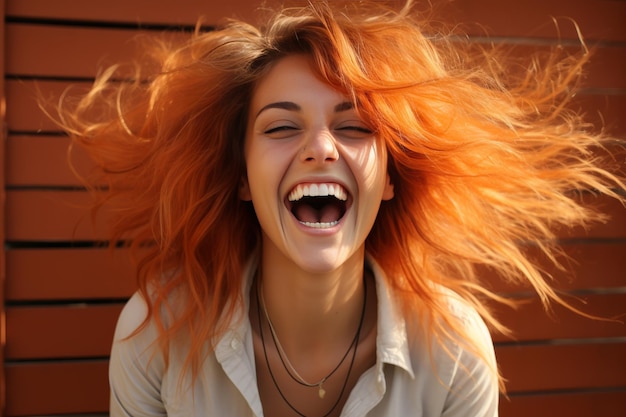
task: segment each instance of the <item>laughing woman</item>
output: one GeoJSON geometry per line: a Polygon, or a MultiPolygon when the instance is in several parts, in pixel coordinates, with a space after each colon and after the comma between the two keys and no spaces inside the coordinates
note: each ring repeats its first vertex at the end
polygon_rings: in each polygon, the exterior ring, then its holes
{"type": "Polygon", "coordinates": [[[111,71],[98,79],[92,91],[74,108],[63,111],[63,123],[76,143],[86,148],[101,166],[109,196],[120,208],[112,242],[129,242],[142,258],[138,268],[139,291],[130,299],[119,319],[110,362],[111,416],[497,416],[500,380],[488,328],[503,330],[483,300],[497,297],[475,271],[480,265],[494,269],[507,279],[531,284],[544,299],[561,302],[534,265],[525,258],[522,245],[534,245],[553,255],[554,227],[571,226],[598,218],[571,198],[570,191],[590,189],[617,197],[623,183],[587,157],[605,139],[584,131],[582,121],[561,106],[584,59],[548,63],[540,78],[532,74],[515,86],[492,71],[495,65],[476,66],[477,60],[441,36],[425,37],[426,27],[408,7],[394,12],[375,5],[333,6],[333,2],[311,2],[306,7],[280,10],[261,29],[236,21],[211,32],[198,31],[184,46],[158,45],[159,69],[135,84],[111,82],[117,76],[111,71]]]}

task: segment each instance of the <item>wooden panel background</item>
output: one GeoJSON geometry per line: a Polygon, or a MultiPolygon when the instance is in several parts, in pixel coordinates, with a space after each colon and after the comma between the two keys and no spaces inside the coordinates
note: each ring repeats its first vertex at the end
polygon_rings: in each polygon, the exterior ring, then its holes
{"type": "MultiPolygon", "coordinates": [[[[84,89],[102,66],[133,56],[135,35],[194,25],[200,15],[210,25],[225,16],[251,17],[256,0],[205,1],[199,0],[102,0],[86,2],[71,0],[0,0],[5,19],[2,41],[4,48],[4,81],[0,87],[0,98],[6,97],[6,146],[0,149],[0,181],[6,171],[2,196],[7,201],[0,234],[4,241],[0,274],[3,305],[2,342],[7,341],[0,356],[6,381],[2,388],[3,416],[23,416],[71,414],[106,415],[108,407],[107,360],[116,316],[134,288],[131,268],[123,250],[112,253],[93,243],[106,238],[106,217],[93,228],[84,206],[87,197],[66,165],[67,138],[38,109],[34,97],[37,91],[50,98],[57,97],[70,85],[84,89]]],[[[496,348],[504,375],[508,380],[509,397],[502,400],[501,416],[623,416],[626,405],[626,327],[621,322],[588,320],[556,306],[549,316],[526,289],[501,286],[495,289],[529,301],[516,312],[500,306],[497,311],[515,332],[514,340],[495,335],[496,348]]],[[[439,0],[441,16],[450,21],[481,24],[464,26],[474,42],[484,42],[486,32],[498,43],[515,45],[521,55],[560,43],[575,49],[577,34],[569,19],[574,19],[596,55],[576,104],[588,114],[591,122],[604,124],[615,136],[626,138],[626,0],[534,0],[519,2],[495,0],[439,0]],[[556,31],[553,17],[560,23],[556,31]]],[[[600,198],[613,220],[588,230],[567,230],[560,235],[577,278],[553,270],[561,289],[584,311],[604,317],[624,317],[626,310],[626,211],[619,204],[600,198]]],[[[623,148],[615,148],[616,161],[623,165],[626,155],[623,148]]],[[[88,169],[89,162],[79,157],[78,164],[88,169]]]]}
{"type": "MultiPolygon", "coordinates": [[[[0,138],[3,146],[0,146],[0,241],[5,242],[5,209],[6,197],[5,188],[6,150],[4,145],[6,142],[6,110],[4,72],[4,54],[0,54],[0,119],[1,125],[0,138]]],[[[5,297],[6,269],[6,254],[4,249],[0,249],[0,366],[2,371],[4,367],[5,357],[4,348],[6,344],[6,321],[4,301],[5,297]]],[[[5,8],[5,0],[0,0],[0,44],[3,48],[5,44],[4,16],[5,8]]],[[[5,403],[5,375],[3,371],[0,374],[0,416],[3,415],[3,407],[5,403]]]]}

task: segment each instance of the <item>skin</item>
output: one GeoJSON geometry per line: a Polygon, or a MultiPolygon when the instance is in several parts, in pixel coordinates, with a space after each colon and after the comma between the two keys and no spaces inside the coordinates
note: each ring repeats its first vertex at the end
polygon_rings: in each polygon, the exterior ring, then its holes
{"type": "MultiPolygon", "coordinates": [[[[382,201],[393,198],[393,188],[387,172],[386,151],[346,97],[317,78],[305,56],[296,55],[281,59],[257,85],[252,98],[245,143],[246,174],[239,193],[242,199],[251,200],[262,229],[262,256],[261,261],[262,289],[269,314],[289,358],[301,375],[310,381],[317,381],[328,373],[339,361],[350,344],[359,321],[363,300],[365,240],[372,227],[382,201]],[[325,220],[335,220],[338,214],[332,210],[324,216],[324,227],[312,227],[301,222],[292,212],[288,196],[296,188],[311,184],[330,184],[334,187],[340,186],[346,192],[345,213],[336,224],[325,220]]],[[[375,360],[375,342],[376,302],[373,282],[369,276],[367,310],[355,370],[356,378],[375,360]]],[[[259,345],[255,305],[251,305],[251,320],[257,331],[257,363],[264,361],[259,345]]],[[[272,368],[283,369],[274,354],[272,368]]],[[[270,407],[268,397],[273,398],[271,392],[265,394],[264,407],[270,407]]],[[[342,382],[347,370],[340,374],[337,383],[342,382]]],[[[290,382],[285,378],[281,386],[287,387],[290,382]]],[[[290,398],[302,396],[295,390],[290,398]]],[[[266,343],[270,334],[266,328],[266,343]]]]}

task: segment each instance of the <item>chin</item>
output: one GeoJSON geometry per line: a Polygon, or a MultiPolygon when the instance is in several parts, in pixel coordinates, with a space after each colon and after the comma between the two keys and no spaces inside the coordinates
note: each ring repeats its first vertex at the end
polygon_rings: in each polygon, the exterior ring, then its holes
{"type": "Polygon", "coordinates": [[[335,272],[347,264],[351,254],[345,254],[339,249],[333,247],[328,249],[318,250],[306,255],[299,254],[296,258],[292,257],[292,259],[299,268],[303,271],[312,274],[327,274],[335,272]]]}

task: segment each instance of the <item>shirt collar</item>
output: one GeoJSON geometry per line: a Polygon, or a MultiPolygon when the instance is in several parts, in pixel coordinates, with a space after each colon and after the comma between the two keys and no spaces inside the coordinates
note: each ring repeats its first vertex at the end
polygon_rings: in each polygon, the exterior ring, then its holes
{"type": "MultiPolygon", "coordinates": [[[[366,262],[373,274],[375,279],[377,296],[377,339],[376,343],[377,359],[377,368],[382,371],[383,364],[387,363],[402,368],[414,379],[414,373],[411,358],[405,320],[395,300],[385,274],[382,269],[371,255],[366,254],[366,262]]],[[[242,294],[243,308],[233,321],[235,325],[231,327],[229,339],[234,336],[240,340],[245,340],[250,325],[248,321],[249,299],[250,291],[258,265],[259,257],[257,253],[248,260],[245,266],[243,276],[242,294]]],[[[226,340],[222,339],[218,344],[218,349],[226,340]]]]}
{"type": "Polygon", "coordinates": [[[408,338],[405,321],[391,291],[384,272],[373,258],[368,253],[365,260],[372,271],[375,278],[378,304],[377,333],[377,365],[382,369],[382,364],[386,363],[400,367],[410,374],[411,378],[414,378],[414,373],[411,358],[408,338]]]}

